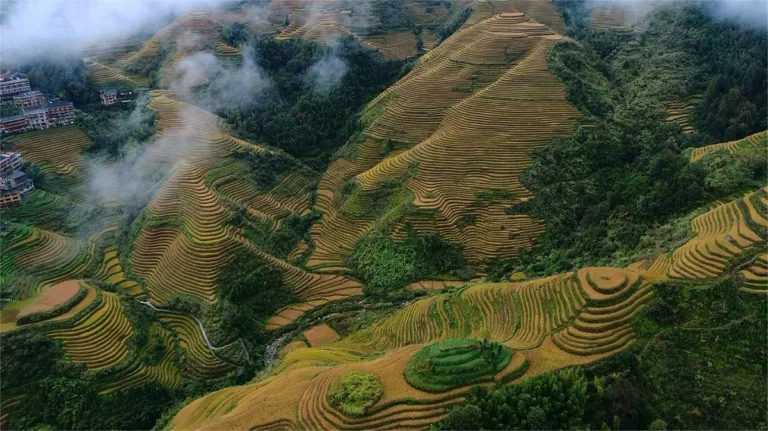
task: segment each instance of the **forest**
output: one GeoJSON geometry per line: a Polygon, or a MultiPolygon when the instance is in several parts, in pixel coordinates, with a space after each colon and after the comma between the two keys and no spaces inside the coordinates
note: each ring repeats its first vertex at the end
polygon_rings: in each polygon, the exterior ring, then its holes
{"type": "Polygon", "coordinates": [[[336,44],[324,45],[298,39],[276,40],[272,37],[251,35],[241,24],[233,24],[222,32],[228,43],[247,47],[271,82],[270,88],[259,96],[258,102],[249,104],[248,108],[223,109],[219,112],[233,127],[236,133],[245,139],[279,148],[317,170],[322,170],[335,152],[358,130],[358,112],[366,102],[389,86],[407,70],[403,61],[385,61],[377,52],[365,47],[353,37],[343,37],[336,44]],[[346,68],[346,73],[330,82],[319,83],[311,77],[310,68],[319,64],[334,67],[346,68]]]}
{"type": "Polygon", "coordinates": [[[568,99],[594,127],[579,129],[572,135],[556,139],[533,154],[533,162],[522,181],[536,196],[531,202],[509,208],[511,212],[529,213],[545,221],[547,229],[534,250],[523,253],[516,267],[528,274],[551,274],[581,265],[627,264],[637,260],[642,237],[716,199],[721,199],[766,181],[766,169],[759,156],[739,155],[724,158],[718,163],[690,164],[688,149],[747,135],[766,129],[766,59],[761,49],[768,43],[764,32],[737,29],[733,24],[713,21],[701,7],[681,5],[658,9],[649,20],[649,29],[640,33],[604,32],[589,29],[577,13],[586,13],[584,2],[559,2],[570,21],[569,34],[577,43],[565,41],[557,44],[549,54],[549,69],[566,84],[568,99]],[[702,93],[705,99],[694,111],[695,132],[687,134],[677,125],[667,122],[664,102],[702,93]],[[718,87],[715,83],[740,82],[750,96],[733,98],[724,94],[740,87],[718,87]],[[708,99],[724,109],[706,113],[708,119],[701,119],[708,99]],[[722,63],[710,60],[724,49],[730,57],[722,63]],[[724,66],[736,64],[736,57],[751,64],[747,69],[724,66]],[[681,64],[669,69],[666,62],[673,58],[681,64]],[[719,169],[724,163],[733,167],[727,170],[719,169]],[[696,25],[696,33],[685,30],[696,25]],[[743,113],[757,109],[754,116],[743,113]],[[730,126],[713,128],[716,123],[730,126]]]}

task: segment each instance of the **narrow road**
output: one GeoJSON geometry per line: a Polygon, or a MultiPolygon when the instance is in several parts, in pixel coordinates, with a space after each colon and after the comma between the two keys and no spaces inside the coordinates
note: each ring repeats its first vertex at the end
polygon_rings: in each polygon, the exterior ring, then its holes
{"type": "MultiPolygon", "coordinates": [[[[153,309],[153,310],[182,315],[186,315],[192,317],[197,323],[202,333],[204,339],[211,352],[219,359],[230,364],[231,362],[216,355],[216,351],[226,348],[236,343],[240,344],[245,354],[246,360],[250,365],[251,362],[250,357],[247,349],[242,339],[238,339],[238,340],[221,347],[216,347],[211,344],[206,331],[201,321],[194,315],[173,310],[158,308],[152,304],[150,299],[143,301],[136,301],[153,309]]],[[[231,364],[238,366],[237,364],[231,364]]]]}

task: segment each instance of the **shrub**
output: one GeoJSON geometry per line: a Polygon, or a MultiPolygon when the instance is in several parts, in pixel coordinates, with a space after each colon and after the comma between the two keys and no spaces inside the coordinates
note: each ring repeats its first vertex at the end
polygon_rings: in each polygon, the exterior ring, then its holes
{"type": "Polygon", "coordinates": [[[363,416],[368,408],[379,400],[383,394],[383,387],[379,379],[375,375],[358,372],[348,372],[342,378],[339,386],[329,393],[329,397],[331,404],[340,409],[344,414],[354,417],[358,417],[363,416]]]}

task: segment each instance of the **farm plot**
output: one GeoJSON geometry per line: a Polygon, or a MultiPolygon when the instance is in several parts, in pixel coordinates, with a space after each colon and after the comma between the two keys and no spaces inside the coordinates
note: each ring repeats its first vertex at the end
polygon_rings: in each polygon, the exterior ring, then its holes
{"type": "Polygon", "coordinates": [[[144,43],[138,51],[126,54],[115,63],[119,66],[137,66],[158,56],[160,48],[165,44],[174,43],[191,49],[191,44],[195,44],[197,49],[210,49],[218,55],[227,57],[239,54],[236,49],[225,44],[221,37],[220,30],[224,27],[222,23],[212,18],[211,13],[206,11],[192,11],[180,17],[159,31],[151,38],[144,43]],[[185,39],[182,43],[178,43],[181,38],[185,39]]]}
{"type": "Polygon", "coordinates": [[[410,222],[417,231],[441,233],[446,239],[465,244],[466,256],[474,262],[499,254],[515,256],[520,248],[529,247],[544,227],[526,215],[507,215],[506,208],[512,204],[529,199],[532,195],[520,184],[519,177],[530,162],[530,152],[556,136],[570,133],[579,113],[565,101],[564,86],[546,70],[546,49],[560,37],[544,25],[526,21],[523,13],[503,13],[456,33],[444,43],[423,56],[419,66],[371,102],[363,116],[369,125],[364,132],[368,138],[357,147],[354,157],[337,159],[320,182],[316,208],[324,214],[323,221],[313,227],[312,236],[316,247],[307,265],[343,266],[343,257],[373,225],[376,219],[345,215],[334,198],[343,182],[353,180],[365,191],[375,190],[383,181],[396,181],[412,169],[416,172],[405,184],[414,195],[413,204],[429,216],[412,216],[403,221],[395,233],[396,239],[403,235],[404,222],[410,222]],[[386,158],[376,151],[386,140],[409,143],[410,148],[386,158]],[[472,226],[461,226],[460,219],[468,213],[475,214],[472,226]],[[454,165],[457,160],[462,160],[463,169],[457,170],[454,165]]]}
{"type": "Polygon", "coordinates": [[[213,354],[197,322],[192,318],[186,315],[159,311],[158,316],[160,321],[178,336],[180,346],[187,354],[184,364],[186,373],[196,378],[208,379],[220,377],[235,369],[235,365],[222,360],[213,354]]]}
{"type": "Polygon", "coordinates": [[[768,292],[768,253],[763,253],[753,259],[749,265],[744,269],[738,272],[741,279],[741,288],[742,290],[754,293],[764,293],[768,292]]]}
{"type": "Polygon", "coordinates": [[[689,117],[696,105],[700,100],[700,96],[693,96],[679,102],[670,102],[666,104],[668,114],[667,121],[676,123],[681,126],[681,127],[685,133],[689,133],[693,131],[693,127],[689,123],[689,117]]]}
{"type": "Polygon", "coordinates": [[[765,242],[765,232],[768,227],[768,202],[765,188],[759,191],[747,193],[744,197],[727,203],[720,203],[710,211],[695,218],[691,223],[691,228],[697,235],[673,253],[668,273],[670,278],[695,279],[711,279],[720,276],[728,267],[730,260],[755,246],[765,242]]]}
{"type": "Polygon", "coordinates": [[[210,302],[216,302],[216,282],[220,269],[238,248],[246,247],[283,273],[286,283],[304,303],[283,310],[268,323],[268,329],[274,329],[291,322],[304,311],[322,303],[360,294],[362,290],[360,284],[338,275],[309,273],[261,251],[246,238],[244,232],[224,223],[232,214],[232,206],[243,206],[251,215],[278,223],[283,216],[306,212],[309,208],[311,182],[305,175],[298,173],[287,175],[268,191],[261,191],[242,177],[244,166],[231,156],[234,150],[265,151],[262,147],[229,136],[220,118],[201,109],[176,101],[163,92],[154,92],[150,107],[158,112],[161,138],[146,151],[144,163],[171,164],[170,174],[147,207],[145,224],[136,241],[131,261],[133,271],[144,279],[150,296],[154,302],[161,304],[177,293],[186,293],[210,302]],[[186,123],[189,118],[194,118],[192,137],[186,123]],[[176,139],[183,142],[176,146],[176,139]]]}
{"type": "Polygon", "coordinates": [[[768,143],[768,131],[762,131],[764,132],[759,132],[743,139],[722,143],[714,144],[694,149],[691,155],[690,162],[697,162],[707,155],[719,151],[726,151],[730,153],[734,153],[742,148],[755,147],[765,147],[768,143]]]}
{"type": "Polygon", "coordinates": [[[148,86],[148,79],[132,76],[125,74],[115,67],[109,66],[99,62],[91,58],[86,58],[84,60],[97,85],[102,89],[121,87],[144,87],[148,86]]]}
{"type": "Polygon", "coordinates": [[[2,260],[2,275],[7,276],[14,275],[20,270],[33,273],[41,285],[75,278],[83,272],[92,257],[94,244],[87,241],[58,234],[50,231],[34,228],[22,229],[15,238],[16,242],[4,244],[2,260]]]}
{"type": "Polygon", "coordinates": [[[389,33],[385,35],[367,36],[362,38],[363,41],[381,53],[386,59],[393,60],[397,60],[409,58],[417,55],[417,42],[416,37],[412,31],[405,31],[407,32],[389,33]]]}
{"type": "Polygon", "coordinates": [[[172,423],[173,428],[217,429],[224,427],[255,428],[277,426],[318,429],[383,429],[422,428],[442,418],[451,406],[460,402],[472,382],[510,381],[525,375],[532,375],[569,365],[586,363],[622,351],[635,340],[628,322],[650,297],[652,290],[636,271],[613,268],[584,268],[578,272],[519,283],[479,284],[460,291],[421,299],[382,321],[322,347],[299,347],[286,352],[271,377],[248,386],[228,389],[210,394],[182,409],[172,423]],[[373,375],[383,386],[382,396],[361,416],[350,417],[333,405],[328,395],[350,371],[373,375]],[[384,351],[384,356],[364,361],[367,356],[384,351]]]}
{"type": "Polygon", "coordinates": [[[83,169],[85,162],[81,152],[90,144],[87,136],[75,126],[64,126],[51,129],[25,133],[9,139],[15,149],[19,151],[26,162],[38,164],[44,172],[78,175],[83,169]]]}
{"type": "Polygon", "coordinates": [[[125,274],[119,260],[117,253],[116,246],[111,245],[106,248],[102,266],[93,278],[104,281],[125,290],[129,294],[140,299],[144,299],[145,295],[138,283],[125,277],[125,274]]]}
{"type": "Polygon", "coordinates": [[[590,27],[595,30],[632,31],[632,11],[627,8],[618,6],[620,7],[599,7],[592,10],[589,16],[590,20],[590,27]]]}
{"type": "Polygon", "coordinates": [[[81,317],[68,328],[51,330],[47,334],[63,342],[66,355],[76,362],[84,363],[91,370],[103,369],[116,364],[129,353],[126,342],[133,330],[128,320],[123,313],[121,303],[117,295],[107,292],[102,292],[102,299],[100,304],[91,312],[81,317]]]}
{"type": "Polygon", "coordinates": [[[151,381],[156,381],[170,388],[175,388],[181,383],[182,377],[177,365],[178,356],[172,333],[156,323],[150,327],[148,341],[136,354],[134,359],[129,366],[123,368],[117,373],[112,375],[100,385],[100,393],[107,394],[127,389],[151,381]],[[165,351],[158,362],[149,366],[142,357],[159,349],[165,351]]]}

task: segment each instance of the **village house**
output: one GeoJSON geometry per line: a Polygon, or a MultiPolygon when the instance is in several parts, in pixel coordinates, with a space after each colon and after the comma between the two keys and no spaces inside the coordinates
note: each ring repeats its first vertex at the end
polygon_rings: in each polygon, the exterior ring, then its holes
{"type": "Polygon", "coordinates": [[[12,96],[14,104],[21,109],[30,109],[38,107],[44,105],[46,100],[43,94],[39,91],[32,90],[21,93],[12,96]]]}
{"type": "Polygon", "coordinates": [[[19,153],[13,152],[0,154],[0,210],[6,209],[13,206],[17,206],[26,202],[29,194],[34,188],[34,184],[21,169],[22,165],[22,160],[19,153]]]}
{"type": "Polygon", "coordinates": [[[7,72],[4,74],[0,75],[0,99],[7,100],[16,94],[26,92],[32,90],[28,78],[24,74],[17,72],[7,72]]]}
{"type": "Polygon", "coordinates": [[[106,90],[102,90],[100,93],[101,103],[104,105],[110,105],[114,104],[118,102],[118,92],[114,89],[110,89],[106,90]]]}

